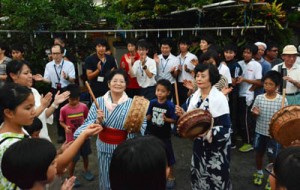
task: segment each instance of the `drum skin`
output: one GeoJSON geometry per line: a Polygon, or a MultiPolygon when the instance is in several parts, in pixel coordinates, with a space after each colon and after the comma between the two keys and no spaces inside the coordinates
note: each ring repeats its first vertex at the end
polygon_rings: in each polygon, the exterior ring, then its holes
{"type": "Polygon", "coordinates": [[[300,106],[294,105],[290,105],[292,106],[287,106],[283,108],[282,108],[273,115],[271,119],[269,131],[271,136],[279,143],[285,147],[289,146],[292,142],[296,140],[300,140],[300,106]]]}
{"type": "Polygon", "coordinates": [[[125,121],[124,126],[128,133],[139,133],[142,125],[146,116],[147,111],[149,106],[150,101],[141,96],[134,96],[132,103],[125,121]]]}
{"type": "Polygon", "coordinates": [[[188,138],[193,139],[209,130],[211,126],[212,120],[212,116],[209,111],[204,110],[200,109],[195,109],[188,112],[187,112],[180,117],[177,123],[178,131],[179,135],[185,138],[188,138]]]}

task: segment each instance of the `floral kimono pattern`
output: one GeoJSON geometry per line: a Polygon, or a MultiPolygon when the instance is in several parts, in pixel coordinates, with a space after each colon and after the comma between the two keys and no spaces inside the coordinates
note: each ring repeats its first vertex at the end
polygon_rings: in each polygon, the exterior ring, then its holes
{"type": "MultiPolygon", "coordinates": [[[[191,162],[191,183],[192,189],[197,190],[232,190],[232,185],[230,179],[230,143],[231,145],[230,136],[230,117],[228,113],[216,117],[212,114],[214,118],[214,125],[211,130],[212,134],[212,141],[210,142],[204,138],[198,138],[194,140],[193,147],[193,154],[191,162]]],[[[210,108],[209,99],[211,96],[209,95],[206,99],[202,101],[200,96],[198,103],[195,104],[195,106],[201,109],[210,111],[212,113],[211,109],[218,109],[219,106],[215,106],[210,108]]]]}

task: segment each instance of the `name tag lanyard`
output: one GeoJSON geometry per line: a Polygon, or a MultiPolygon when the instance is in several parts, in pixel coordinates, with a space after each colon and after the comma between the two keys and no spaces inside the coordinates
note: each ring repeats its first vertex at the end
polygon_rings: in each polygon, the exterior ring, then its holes
{"type": "Polygon", "coordinates": [[[100,62],[103,64],[101,64],[101,68],[100,75],[104,74],[104,68],[107,61],[106,62],[106,57],[104,61],[104,63],[100,58],[100,62]]]}
{"type": "Polygon", "coordinates": [[[165,64],[162,64],[163,63],[163,59],[161,59],[162,71],[164,73],[165,70],[168,63],[169,59],[167,59],[165,64]]]}
{"type": "Polygon", "coordinates": [[[63,60],[60,72],[59,71],[59,75],[58,73],[55,65],[54,64],[54,69],[57,76],[58,82],[59,84],[60,82],[60,78],[62,70],[63,70],[64,60],[63,60]]]}

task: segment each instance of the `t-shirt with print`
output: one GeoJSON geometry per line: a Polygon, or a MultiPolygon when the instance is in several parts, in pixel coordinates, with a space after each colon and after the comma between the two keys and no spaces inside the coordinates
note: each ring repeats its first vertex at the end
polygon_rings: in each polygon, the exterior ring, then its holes
{"type": "Polygon", "coordinates": [[[167,139],[171,137],[171,124],[166,122],[164,122],[163,117],[164,116],[168,118],[176,119],[175,110],[175,104],[168,100],[161,104],[159,103],[157,99],[154,99],[150,101],[150,103],[147,114],[152,116],[152,120],[147,122],[147,129],[150,133],[151,134],[159,138],[163,139],[167,139]]]}
{"type": "Polygon", "coordinates": [[[79,104],[73,107],[68,104],[62,107],[60,111],[60,121],[64,122],[66,125],[71,127],[71,133],[66,133],[66,141],[69,142],[74,140],[74,133],[78,127],[80,127],[83,123],[88,114],[88,108],[85,104],[80,102],[79,104]]]}
{"type": "MultiPolygon", "coordinates": [[[[24,138],[24,134],[19,134],[8,132],[0,134],[0,143],[2,140],[2,143],[0,145],[0,166],[1,166],[2,160],[3,155],[6,150],[13,144],[24,138]],[[8,138],[5,140],[3,139],[8,138]]],[[[12,183],[5,178],[2,173],[1,167],[0,168],[0,189],[3,190],[13,190],[15,187],[15,184],[12,183]]],[[[17,189],[19,189],[20,188],[15,188],[17,189]]]]}

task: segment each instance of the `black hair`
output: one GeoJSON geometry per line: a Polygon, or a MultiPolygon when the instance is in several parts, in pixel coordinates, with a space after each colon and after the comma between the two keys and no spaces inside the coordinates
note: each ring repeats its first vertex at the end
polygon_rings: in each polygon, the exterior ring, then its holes
{"type": "Polygon", "coordinates": [[[52,54],[52,48],[57,47],[59,47],[60,51],[60,53],[64,53],[64,47],[62,47],[62,46],[58,44],[54,44],[54,46],[53,44],[50,50],[52,54]]]}
{"type": "Polygon", "coordinates": [[[45,139],[33,138],[27,138],[17,142],[13,144],[5,151],[3,155],[1,167],[4,177],[22,189],[28,189],[32,188],[35,182],[47,180],[47,172],[48,168],[55,158],[56,156],[56,151],[55,147],[52,143],[45,139]]]}
{"type": "Polygon", "coordinates": [[[110,181],[112,190],[154,190],[165,190],[166,186],[166,172],[167,162],[166,151],[164,145],[161,140],[153,136],[140,136],[133,139],[128,140],[121,144],[114,150],[111,161],[109,173],[110,181]]]}
{"type": "Polygon", "coordinates": [[[209,79],[212,86],[216,84],[220,79],[220,75],[218,70],[217,67],[211,64],[199,64],[195,67],[194,72],[195,70],[195,78],[198,72],[203,72],[207,70],[208,70],[209,74],[209,79]]]}
{"type": "Polygon", "coordinates": [[[32,136],[33,133],[41,130],[43,126],[42,122],[41,121],[38,117],[35,117],[32,124],[27,126],[23,126],[23,128],[27,131],[30,136],[32,136]]]}
{"type": "Polygon", "coordinates": [[[4,111],[5,109],[14,110],[27,99],[32,92],[28,87],[22,86],[18,84],[10,82],[6,82],[2,88],[1,86],[0,93],[0,123],[2,123],[4,119],[4,111]]]}
{"type": "Polygon", "coordinates": [[[235,51],[233,52],[237,53],[237,46],[234,44],[226,44],[223,49],[223,52],[228,51],[235,51]]]}
{"type": "Polygon", "coordinates": [[[17,51],[21,51],[19,52],[24,53],[24,49],[23,45],[19,44],[13,44],[11,47],[12,52],[13,50],[17,51]]]}
{"type": "Polygon", "coordinates": [[[180,38],[178,44],[183,44],[190,45],[191,43],[191,42],[188,38],[183,36],[183,37],[180,38]]]}
{"type": "Polygon", "coordinates": [[[172,87],[172,85],[170,81],[166,79],[160,79],[159,81],[158,79],[156,86],[161,85],[165,87],[168,91],[171,91],[172,87]]]}
{"type": "Polygon", "coordinates": [[[289,147],[284,149],[278,154],[274,163],[274,171],[276,178],[276,185],[284,187],[288,190],[298,190],[300,186],[300,179],[299,181],[300,175],[300,147],[294,146],[296,147],[289,147]]]}
{"type": "Polygon", "coordinates": [[[14,82],[10,75],[12,72],[12,74],[16,74],[16,75],[20,74],[21,71],[24,65],[27,65],[29,68],[29,66],[25,61],[21,60],[13,60],[9,62],[6,66],[6,74],[7,76],[6,81],[9,82],[14,82]]]}
{"type": "Polygon", "coordinates": [[[272,42],[269,42],[265,45],[267,45],[267,47],[265,51],[269,51],[273,48],[275,47],[278,48],[278,45],[276,43],[272,42]]]}
{"type": "Polygon", "coordinates": [[[136,46],[136,42],[137,43],[135,39],[127,39],[126,44],[129,45],[127,44],[131,44],[135,46],[136,46]]]}
{"type": "Polygon", "coordinates": [[[8,53],[8,48],[6,44],[7,43],[5,43],[1,41],[0,42],[0,49],[4,50],[6,55],[7,51],[8,53]]]}
{"type": "Polygon", "coordinates": [[[69,84],[66,88],[66,90],[70,92],[70,96],[68,97],[73,98],[79,98],[80,96],[80,89],[78,85],[76,84],[69,84]]]}
{"type": "Polygon", "coordinates": [[[214,59],[216,63],[216,66],[217,68],[220,64],[220,58],[217,52],[213,50],[208,50],[208,51],[202,54],[201,55],[199,58],[199,63],[201,64],[207,61],[212,58],[214,59]]]}
{"type": "Polygon", "coordinates": [[[242,53],[243,51],[248,49],[252,54],[252,56],[256,55],[258,52],[258,47],[256,45],[252,44],[249,44],[245,45],[242,49],[242,53]]]}
{"type": "Polygon", "coordinates": [[[207,34],[202,36],[201,36],[200,40],[204,40],[205,41],[209,44],[214,44],[214,42],[215,44],[214,39],[211,35],[207,34]]]}
{"type": "Polygon", "coordinates": [[[95,47],[99,45],[104,46],[108,49],[109,48],[107,40],[99,38],[97,38],[94,43],[94,45],[95,47]]]}
{"type": "Polygon", "coordinates": [[[164,45],[168,45],[171,49],[172,47],[172,42],[169,38],[165,38],[161,40],[160,46],[164,45]]]}
{"type": "Polygon", "coordinates": [[[142,39],[138,41],[137,44],[137,49],[140,48],[144,49],[149,50],[150,45],[149,44],[145,39],[142,39]]]}
{"type": "Polygon", "coordinates": [[[269,71],[263,76],[262,81],[263,82],[267,79],[268,79],[272,80],[275,84],[276,86],[280,85],[282,81],[282,77],[280,73],[276,71],[272,70],[270,71],[269,71]]]}
{"type": "Polygon", "coordinates": [[[118,74],[123,75],[123,76],[125,80],[125,81],[127,85],[129,81],[128,80],[128,76],[127,72],[123,69],[122,69],[118,68],[120,69],[115,69],[109,73],[107,77],[108,81],[108,84],[116,74],[118,74]]]}

